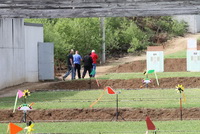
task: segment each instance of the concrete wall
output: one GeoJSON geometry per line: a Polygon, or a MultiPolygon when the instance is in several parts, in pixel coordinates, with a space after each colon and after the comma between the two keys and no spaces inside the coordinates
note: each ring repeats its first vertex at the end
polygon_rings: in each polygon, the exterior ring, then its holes
{"type": "Polygon", "coordinates": [[[39,24],[35,24],[25,23],[25,51],[26,71],[26,81],[29,82],[37,82],[38,80],[38,46],[37,48],[38,42],[43,42],[43,25],[39,24]]]}
{"type": "Polygon", "coordinates": [[[25,81],[25,55],[24,32],[24,23],[22,19],[0,19],[0,76],[1,74],[0,81],[0,89],[5,87],[12,86],[18,84],[19,84],[25,81]]]}
{"type": "Polygon", "coordinates": [[[0,77],[0,89],[11,86],[23,83],[24,82],[34,82],[38,81],[38,53],[37,46],[38,42],[43,42],[43,27],[40,25],[28,25],[27,23],[25,27],[23,19],[13,19],[9,18],[11,19],[0,19],[0,77]]]}
{"type": "Polygon", "coordinates": [[[182,20],[188,23],[189,27],[188,28],[188,32],[195,33],[196,33],[200,32],[200,15],[180,15],[178,16],[173,16],[174,18],[175,19],[179,21],[183,21],[182,20]]]}

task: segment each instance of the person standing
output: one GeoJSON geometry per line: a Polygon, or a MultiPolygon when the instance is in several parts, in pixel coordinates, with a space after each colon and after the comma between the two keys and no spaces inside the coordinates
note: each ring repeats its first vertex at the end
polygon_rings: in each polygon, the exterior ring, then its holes
{"type": "Polygon", "coordinates": [[[64,82],[65,80],[65,78],[68,77],[68,76],[71,72],[71,78],[73,81],[74,77],[74,68],[73,55],[74,51],[75,50],[71,49],[69,55],[67,57],[68,71],[63,77],[64,82]]]}
{"type": "Polygon", "coordinates": [[[76,50],[75,55],[73,55],[73,59],[75,67],[74,68],[74,79],[76,76],[76,70],[78,74],[78,78],[81,79],[81,72],[80,74],[81,65],[82,57],[78,54],[78,50],[77,52],[76,50]]]}
{"type": "Polygon", "coordinates": [[[88,71],[90,78],[91,77],[92,77],[90,74],[91,73],[92,65],[93,61],[91,55],[90,57],[91,53],[87,54],[89,55],[84,56],[83,60],[82,60],[84,64],[84,70],[82,76],[83,79],[88,71]]]}
{"type": "Polygon", "coordinates": [[[96,67],[98,56],[95,52],[95,50],[92,50],[91,56],[93,61],[92,65],[93,67],[92,66],[92,71],[94,71],[94,75],[93,73],[92,77],[95,77],[96,71],[96,67]]]}

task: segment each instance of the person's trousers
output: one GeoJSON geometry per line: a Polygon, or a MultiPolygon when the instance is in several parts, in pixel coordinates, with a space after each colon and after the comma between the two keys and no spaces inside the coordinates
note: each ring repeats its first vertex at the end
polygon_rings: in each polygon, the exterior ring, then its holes
{"type": "Polygon", "coordinates": [[[94,70],[94,75],[93,73],[92,77],[95,77],[96,71],[96,64],[94,63],[91,65],[93,66],[92,71],[94,70]]]}
{"type": "Polygon", "coordinates": [[[71,73],[71,78],[72,80],[75,79],[74,72],[74,67],[71,66],[73,65],[68,65],[68,71],[63,77],[65,80],[66,76],[67,78],[70,73],[71,73]]]}
{"type": "Polygon", "coordinates": [[[91,74],[91,67],[89,66],[84,66],[84,71],[83,72],[82,77],[83,79],[88,71],[90,77],[91,77],[90,72],[91,74]]]}
{"type": "Polygon", "coordinates": [[[78,74],[78,78],[81,79],[81,72],[80,74],[81,65],[79,64],[75,64],[75,67],[74,74],[75,72],[74,77],[76,77],[76,71],[78,74]]]}

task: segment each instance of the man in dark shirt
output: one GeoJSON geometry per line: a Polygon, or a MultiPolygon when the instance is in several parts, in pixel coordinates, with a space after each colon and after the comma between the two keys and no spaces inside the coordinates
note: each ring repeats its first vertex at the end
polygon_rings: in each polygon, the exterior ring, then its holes
{"type": "Polygon", "coordinates": [[[74,52],[72,48],[70,52],[70,53],[67,57],[68,71],[63,77],[64,82],[65,80],[65,78],[68,77],[68,76],[71,72],[71,78],[72,80],[75,79],[74,72],[74,68],[73,55],[74,52]]]}
{"type": "Polygon", "coordinates": [[[84,78],[88,70],[88,72],[90,77],[92,77],[90,74],[92,69],[92,65],[93,61],[91,55],[90,57],[91,53],[87,54],[89,55],[84,56],[83,61],[84,65],[84,69],[83,73],[82,78],[84,78]]]}

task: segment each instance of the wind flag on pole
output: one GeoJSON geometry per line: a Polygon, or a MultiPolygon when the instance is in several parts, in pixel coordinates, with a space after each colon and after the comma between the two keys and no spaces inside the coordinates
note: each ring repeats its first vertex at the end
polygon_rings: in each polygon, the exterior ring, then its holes
{"type": "Polygon", "coordinates": [[[150,117],[147,116],[146,118],[146,122],[147,128],[146,134],[148,134],[148,130],[154,130],[153,134],[156,134],[156,128],[152,121],[151,121],[150,117]]]}
{"type": "Polygon", "coordinates": [[[18,98],[21,98],[24,94],[21,90],[18,90],[18,98]]]}
{"type": "Polygon", "coordinates": [[[8,131],[10,131],[10,134],[16,134],[24,129],[12,123],[9,123],[8,127],[8,131]]]}
{"type": "Polygon", "coordinates": [[[106,88],[105,87],[99,98],[90,105],[90,109],[91,108],[104,96],[106,88]]]}
{"type": "Polygon", "coordinates": [[[16,107],[18,98],[20,98],[25,94],[20,90],[19,89],[16,95],[14,106],[13,113],[15,112],[16,107]]]}
{"type": "Polygon", "coordinates": [[[148,72],[148,74],[153,73],[156,71],[154,70],[148,70],[147,74],[148,72]]]}
{"type": "Polygon", "coordinates": [[[146,123],[148,131],[149,130],[156,130],[156,128],[152,121],[151,121],[150,117],[147,116],[146,119],[146,123]]]}
{"type": "Polygon", "coordinates": [[[93,71],[89,74],[93,76],[94,76],[96,72],[94,71],[96,70],[91,70],[93,71]]]}
{"type": "Polygon", "coordinates": [[[109,87],[104,88],[103,92],[101,93],[99,98],[90,105],[90,109],[91,108],[104,96],[106,89],[107,91],[107,93],[110,94],[118,94],[118,93],[114,91],[111,87],[107,86],[109,87]]]}
{"type": "Polygon", "coordinates": [[[107,89],[108,94],[116,94],[116,92],[110,87],[106,87],[107,89]]]}
{"type": "Polygon", "coordinates": [[[155,70],[147,70],[149,71],[145,71],[144,74],[147,75],[153,73],[155,74],[157,84],[159,87],[159,83],[157,75],[155,70]]]}

